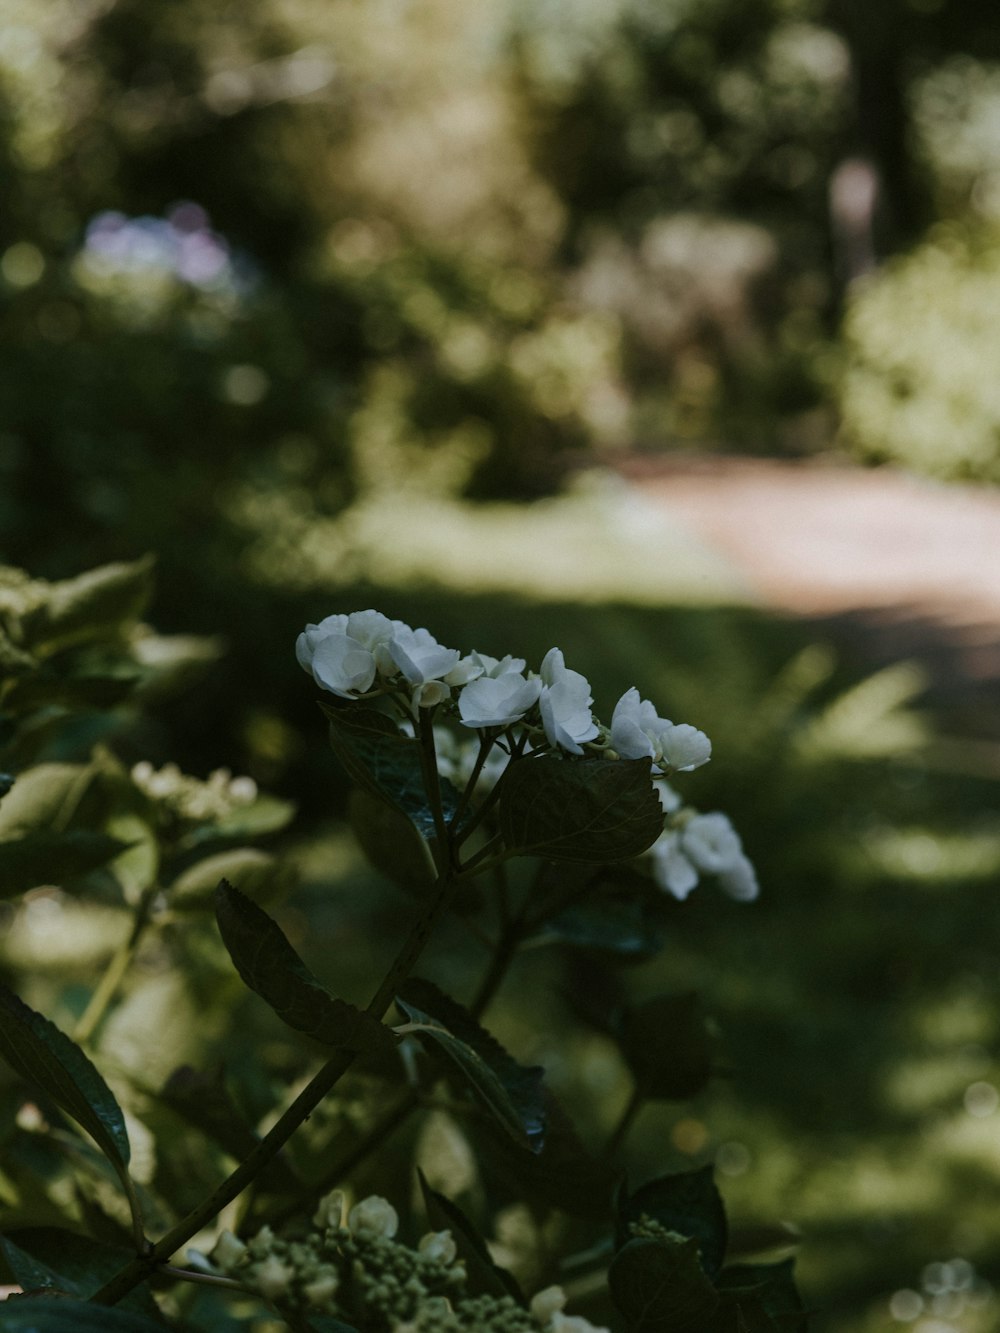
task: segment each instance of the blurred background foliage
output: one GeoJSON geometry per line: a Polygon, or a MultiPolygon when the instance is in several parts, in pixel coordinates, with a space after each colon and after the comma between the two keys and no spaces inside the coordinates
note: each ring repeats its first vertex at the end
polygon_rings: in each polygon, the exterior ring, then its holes
{"type": "MultiPolygon", "coordinates": [[[[715,1158],[744,1220],[789,1216],[807,1231],[804,1277],[825,1327],[860,1333],[928,1319],[972,1333],[995,1324],[997,1145],[996,877],[1000,864],[995,771],[958,754],[908,666],[867,679],[806,629],[745,610],[731,571],[594,466],[633,452],[723,448],[800,457],[835,448],[950,478],[995,481],[999,466],[995,300],[1000,239],[1000,29],[986,0],[534,0],[252,1],[0,1],[0,557],[42,578],[63,579],[101,561],[157,555],[156,626],[196,636],[177,657],[216,664],[115,725],[90,720],[32,762],[91,765],[94,741],[111,739],[116,763],[209,774],[225,763],[299,806],[284,850],[303,878],[283,924],[328,949],[330,978],[356,999],[398,922],[399,896],[365,867],[339,820],[346,793],[289,647],[304,621],[367,604],[433,630],[444,642],[538,660],[554,642],[591,680],[603,715],[628,683],[712,735],[717,759],[689,785],[700,805],[730,811],[760,869],[765,897],[746,913],[700,892],[680,910],[664,959],[600,982],[641,994],[659,983],[698,986],[724,1034],[733,1072],[695,1106],[643,1112],[629,1162],[636,1175],[715,1158]]],[[[602,1037],[571,1035],[564,996],[596,965],[539,948],[518,964],[551,994],[550,1029],[508,997],[496,1012],[499,1034],[593,1110],[592,1136],[609,1132],[626,1080],[602,1037]]],[[[151,955],[109,1031],[138,1059],[142,1024],[171,1022],[170,1059],[197,1059],[183,1035],[218,981],[220,958],[180,929],[165,953],[151,955]]],[[[87,1001],[79,960],[59,951],[54,900],[79,939],[76,906],[46,890],[6,917],[5,966],[38,968],[34,999],[59,1018],[87,1001]]],[[[263,1033],[229,1034],[241,1097],[259,1118],[307,1057],[261,1018],[263,1033]],[[255,1083],[239,1055],[264,1037],[268,1076],[255,1083]]],[[[449,985],[470,986],[479,964],[457,926],[433,964],[449,985]]],[[[111,957],[125,918],[112,902],[107,931],[88,958],[111,957]]],[[[450,1128],[437,1126],[441,1157],[475,1174],[450,1128]]],[[[364,1088],[328,1114],[339,1125],[367,1115],[364,1088]]],[[[531,1250],[529,1222],[512,1216],[505,1245],[531,1250]]],[[[117,790],[107,756],[95,791],[117,790]]]]}

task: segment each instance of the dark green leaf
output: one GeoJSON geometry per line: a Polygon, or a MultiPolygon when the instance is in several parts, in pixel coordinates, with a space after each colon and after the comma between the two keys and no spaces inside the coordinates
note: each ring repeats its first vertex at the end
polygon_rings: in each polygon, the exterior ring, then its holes
{"type": "Polygon", "coordinates": [[[682,1100],[692,1097],[703,1089],[712,1074],[712,1043],[699,996],[693,992],[679,995],[659,996],[622,1012],[616,1025],[619,1044],[640,1089],[647,1099],[682,1100]]]}
{"type": "Polygon", "coordinates": [[[781,1333],[779,1328],[755,1295],[746,1294],[738,1298],[732,1293],[724,1292],[720,1294],[720,1305],[712,1319],[703,1328],[702,1333],[781,1333]]]}
{"type": "Polygon", "coordinates": [[[727,1266],[718,1277],[719,1291],[729,1292],[742,1305],[755,1301],[770,1318],[774,1327],[787,1333],[806,1333],[807,1317],[794,1277],[794,1259],[789,1259],[773,1264],[743,1264],[727,1266]]]}
{"type": "Polygon", "coordinates": [[[706,1326],[719,1307],[720,1298],[698,1263],[696,1242],[634,1239],[617,1253],[608,1271],[608,1284],[613,1301],[626,1320],[628,1333],[704,1333],[706,1326]]]}
{"type": "Polygon", "coordinates": [[[105,833],[75,828],[62,833],[42,832],[6,841],[0,841],[0,898],[8,898],[36,886],[48,884],[63,886],[105,865],[127,849],[127,844],[105,833]]]}
{"type": "Polygon", "coordinates": [[[522,1306],[526,1304],[520,1288],[511,1274],[494,1263],[484,1240],[460,1208],[445,1196],[431,1188],[419,1167],[418,1176],[431,1227],[436,1230],[449,1230],[456,1244],[458,1258],[464,1263],[468,1279],[468,1288],[471,1295],[511,1296],[522,1306]]]}
{"type": "Polygon", "coordinates": [[[379,1020],[336,997],[311,974],[274,921],[260,908],[237,889],[222,880],[216,892],[216,914],[222,938],[245,985],[262,997],[286,1024],[330,1046],[360,1052],[394,1045],[392,1034],[379,1020]]]}
{"type": "Polygon", "coordinates": [[[618,1215],[618,1245],[624,1245],[633,1235],[632,1227],[641,1223],[644,1217],[652,1220],[665,1230],[696,1241],[702,1267],[709,1278],[714,1278],[722,1266],[727,1244],[727,1225],[723,1203],[713,1180],[713,1168],[709,1167],[663,1176],[646,1183],[634,1193],[619,1200],[618,1215]]]}
{"type": "MultiPolygon", "coordinates": [[[[321,708],[329,720],[331,746],[351,779],[370,794],[394,807],[410,819],[424,839],[433,840],[435,833],[434,819],[424,785],[419,745],[417,741],[403,735],[388,717],[369,709],[345,708],[321,703],[321,708]]],[[[443,778],[440,784],[442,806],[446,821],[453,816],[457,807],[458,792],[443,778]]]]}
{"type": "Polygon", "coordinates": [[[566,760],[544,756],[512,763],[504,774],[500,787],[499,818],[504,840],[511,851],[555,860],[606,862],[636,857],[654,842],[664,828],[662,811],[650,779],[650,760],[566,760]]]}
{"type": "Polygon", "coordinates": [[[0,1328],[6,1333],[162,1333],[163,1325],[138,1313],[113,1307],[99,1306],[67,1297],[44,1296],[40,1297],[25,1296],[10,1298],[0,1304],[0,1328]]]}
{"type": "Polygon", "coordinates": [[[120,1175],[124,1175],[131,1155],[122,1111],[101,1075],[81,1049],[47,1019],[26,1005],[6,987],[0,986],[0,1054],[27,1083],[42,1090],[89,1133],[120,1175]]]}
{"type": "Polygon", "coordinates": [[[452,1063],[485,1103],[495,1119],[516,1142],[536,1153],[542,1150],[545,1131],[545,1113],[542,1092],[543,1069],[519,1065],[496,1040],[472,1018],[468,1011],[429,982],[412,977],[405,983],[397,997],[397,1003],[411,1021],[423,1025],[417,1035],[432,1042],[452,1063]]]}
{"type": "Polygon", "coordinates": [[[376,799],[368,790],[359,787],[352,790],[349,803],[349,816],[352,829],[365,855],[374,868],[402,887],[413,892],[421,892],[434,882],[435,874],[429,849],[411,820],[381,799],[376,799]]]}
{"type": "Polygon", "coordinates": [[[648,899],[636,894],[608,894],[595,890],[594,894],[560,912],[539,927],[538,938],[613,954],[622,959],[642,960],[655,956],[663,946],[665,933],[648,899]]]}
{"type": "MultiPolygon", "coordinates": [[[[134,1254],[125,1248],[106,1245],[80,1234],[53,1227],[35,1227],[0,1236],[3,1254],[17,1282],[26,1290],[50,1287],[86,1300],[130,1262],[134,1254]]],[[[122,1305],[156,1319],[160,1313],[146,1285],[134,1289],[123,1298],[122,1305]]]]}
{"type": "Polygon", "coordinates": [[[544,1207],[555,1207],[574,1215],[604,1219],[617,1174],[611,1166],[592,1157],[584,1147],[565,1109],[547,1087],[542,1088],[546,1125],[545,1141],[541,1152],[535,1155],[507,1138],[498,1138],[484,1168],[499,1179],[505,1187],[530,1203],[544,1207]]]}

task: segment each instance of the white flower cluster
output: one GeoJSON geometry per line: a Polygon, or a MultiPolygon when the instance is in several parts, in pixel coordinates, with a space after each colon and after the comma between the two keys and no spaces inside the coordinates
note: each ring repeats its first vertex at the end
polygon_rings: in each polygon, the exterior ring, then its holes
{"type": "Polygon", "coordinates": [[[173,816],[182,820],[200,822],[225,819],[237,808],[251,805],[258,798],[258,789],[253,779],[245,776],[234,777],[227,768],[214,770],[205,782],[185,774],[172,762],[157,770],[147,761],[140,761],[131,770],[131,779],[149,798],[161,805],[173,816]]]}
{"type": "Polygon", "coordinates": [[[650,759],[666,818],[663,834],[649,850],[655,880],[664,891],[683,901],[705,875],[714,875],[725,892],[739,901],[752,901],[759,893],[755,871],[727,817],[719,812],[701,813],[687,806],[664,783],[661,776],[694,770],[710,760],[712,743],[698,728],[659,716],[653,704],[631,687],[617,701],[608,726],[593,716],[591,686],[583,675],[567,666],[561,649],[549,649],[535,673],[521,657],[495,658],[475,650],[466,655],[440,645],[426,628],[416,629],[371,610],[333,615],[306,627],[296,641],[297,660],[320,687],[346,700],[384,699],[395,705],[401,728],[412,736],[420,709],[437,709],[433,730],[439,773],[463,789],[475,774],[477,796],[488,793],[511,760],[511,741],[516,737],[519,754],[542,751],[610,759],[650,759]],[[437,721],[449,715],[467,730],[467,741],[437,721]],[[494,741],[484,758],[479,740],[494,741]]]}
{"type": "Polygon", "coordinates": [[[725,814],[719,812],[699,813],[683,807],[677,794],[663,782],[656,782],[656,786],[667,818],[665,830],[646,854],[652,859],[653,874],[658,886],[682,902],[697,885],[703,873],[714,876],[724,891],[737,901],[751,902],[759,895],[759,886],[753,865],[743,850],[740,837],[725,814]]]}
{"type": "Polygon", "coordinates": [[[545,656],[537,673],[526,670],[526,660],[509,656],[499,659],[474,651],[463,657],[458,650],[442,647],[425,628],[416,629],[373,610],[333,615],[305,628],[296,641],[296,659],[321,688],[347,700],[403,692],[413,709],[432,708],[450,701],[462,725],[477,731],[523,726],[537,743],[580,757],[588,745],[592,753],[628,759],[649,758],[659,772],[683,772],[695,769],[710,759],[711,743],[702,731],[658,716],[654,706],[632,687],[617,702],[608,728],[594,718],[590,685],[583,675],[567,667],[561,650],[553,647],[545,656]]]}
{"type": "Polygon", "coordinates": [[[535,1295],[527,1311],[510,1297],[467,1296],[465,1270],[450,1231],[427,1233],[413,1249],[395,1240],[399,1217],[390,1202],[376,1195],[361,1200],[348,1211],[344,1222],[345,1198],[339,1189],[322,1199],[312,1220],[314,1229],[304,1239],[287,1241],[265,1226],[246,1244],[226,1230],[219,1237],[209,1258],[218,1268],[281,1309],[341,1316],[366,1328],[390,1329],[394,1333],[610,1333],[583,1318],[563,1314],[567,1298],[560,1287],[551,1287],[535,1295]]]}

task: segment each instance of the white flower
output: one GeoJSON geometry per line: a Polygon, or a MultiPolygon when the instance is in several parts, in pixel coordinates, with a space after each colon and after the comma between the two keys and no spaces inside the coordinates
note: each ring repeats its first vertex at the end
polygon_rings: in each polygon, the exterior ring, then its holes
{"type": "Polygon", "coordinates": [[[688,724],[675,724],[668,719],[659,717],[651,702],[641,699],[637,688],[631,687],[619,700],[613,712],[610,733],[611,746],[621,757],[630,759],[647,757],[676,771],[688,771],[708,761],[711,754],[711,743],[704,734],[688,724]]]}
{"type": "Polygon", "coordinates": [[[682,798],[664,779],[654,779],[652,784],[660,803],[661,808],[666,815],[674,813],[682,806],[682,798]]]}
{"type": "Polygon", "coordinates": [[[328,1308],[339,1287],[339,1277],[332,1269],[326,1269],[317,1277],[303,1287],[302,1291],[308,1305],[314,1308],[328,1308]]]}
{"type": "Polygon", "coordinates": [[[345,1195],[340,1189],[332,1191],[320,1200],[312,1219],[314,1226],[323,1229],[339,1229],[342,1224],[345,1195]]]}
{"type": "Polygon", "coordinates": [[[536,1294],[531,1300],[529,1311],[532,1320],[546,1333],[611,1333],[608,1329],[595,1326],[581,1316],[568,1316],[562,1313],[568,1298],[560,1286],[551,1286],[536,1294]]]}
{"type": "Polygon", "coordinates": [[[529,1312],[532,1318],[544,1328],[549,1324],[554,1316],[562,1311],[566,1304],[567,1298],[562,1288],[557,1285],[553,1285],[537,1293],[530,1302],[529,1312]]]}
{"type": "Polygon", "coordinates": [[[466,685],[459,696],[458,707],[463,725],[478,728],[509,725],[523,718],[538,699],[542,686],[538,679],[527,680],[518,672],[508,671],[496,677],[484,675],[466,685]]]}
{"type": "Polygon", "coordinates": [[[268,1300],[279,1298],[287,1292],[294,1275],[294,1270],[275,1255],[270,1255],[253,1269],[253,1282],[259,1292],[268,1300]]]}
{"type": "Polygon", "coordinates": [[[348,1227],[352,1234],[370,1237],[391,1239],[396,1233],[398,1226],[398,1214],[391,1204],[380,1196],[370,1196],[355,1205],[348,1214],[348,1227]]]}
{"type": "Polygon", "coordinates": [[[583,675],[565,667],[563,653],[557,648],[552,648],[542,662],[540,674],[543,683],[539,703],[544,730],[550,744],[561,747],[571,753],[581,755],[583,742],[593,740],[599,733],[599,727],[594,721],[590,708],[592,701],[589,683],[583,675]]]}
{"type": "Polygon", "coordinates": [[[434,679],[426,682],[414,685],[411,694],[412,703],[419,708],[428,708],[436,706],[451,697],[451,687],[443,681],[434,679]]]}
{"type": "Polygon", "coordinates": [[[423,1236],[417,1245],[419,1253],[434,1261],[448,1265],[453,1263],[457,1255],[457,1247],[449,1229],[435,1233],[429,1233],[423,1236]]]}
{"type": "Polygon", "coordinates": [[[235,1268],[247,1250],[246,1245],[229,1230],[223,1230],[216,1241],[209,1257],[217,1266],[227,1271],[235,1268]]]}
{"type": "MultiPolygon", "coordinates": [[[[411,685],[419,686],[431,681],[441,681],[459,664],[460,652],[442,647],[427,629],[421,628],[415,630],[398,623],[385,647],[385,652],[411,685]]],[[[380,671],[384,655],[380,654],[380,671]]]]}
{"type": "Polygon", "coordinates": [[[588,1320],[580,1316],[568,1316],[558,1312],[552,1319],[548,1327],[550,1333],[610,1333],[610,1329],[605,1326],[595,1326],[588,1320]]]}
{"type": "Polygon", "coordinates": [[[727,816],[720,812],[694,815],[684,826],[681,832],[681,843],[683,851],[701,871],[718,875],[727,872],[735,865],[742,853],[742,845],[739,836],[727,816]]]}
{"type": "Polygon", "coordinates": [[[677,724],[669,723],[661,738],[661,748],[662,762],[674,771],[683,772],[690,771],[708,762],[711,756],[711,742],[703,732],[688,724],[677,724]]]}
{"type": "Polygon", "coordinates": [[[741,853],[730,867],[719,875],[718,880],[720,885],[727,894],[737,901],[747,902],[756,900],[759,895],[759,885],[754,867],[745,854],[741,853]]]}
{"type": "Polygon", "coordinates": [[[648,850],[653,859],[653,876],[659,887],[682,902],[699,883],[698,869],[681,849],[680,834],[666,830],[648,850]]]}
{"type": "Polygon", "coordinates": [[[588,1320],[580,1316],[568,1316],[558,1312],[552,1319],[548,1327],[551,1333],[610,1333],[610,1329],[605,1326],[595,1326],[588,1320]]]}
{"type": "Polygon", "coordinates": [[[376,673],[376,653],[395,633],[399,624],[372,609],[345,615],[332,615],[315,625],[309,624],[296,640],[296,657],[303,669],[311,673],[320,687],[345,698],[352,698],[371,689],[376,673]]]}

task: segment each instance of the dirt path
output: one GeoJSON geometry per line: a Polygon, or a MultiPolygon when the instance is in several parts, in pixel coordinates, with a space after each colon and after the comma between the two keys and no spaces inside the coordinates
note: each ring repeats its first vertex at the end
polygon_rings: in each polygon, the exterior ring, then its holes
{"type": "Polygon", "coordinates": [[[723,457],[671,459],[630,458],[618,470],[648,497],[674,511],[690,529],[731,561],[764,606],[819,620],[850,637],[875,663],[913,657],[922,661],[941,700],[954,703],[974,726],[976,711],[983,709],[983,732],[1000,735],[1000,490],[938,484],[887,469],[865,470],[848,466],[723,457]]]}

